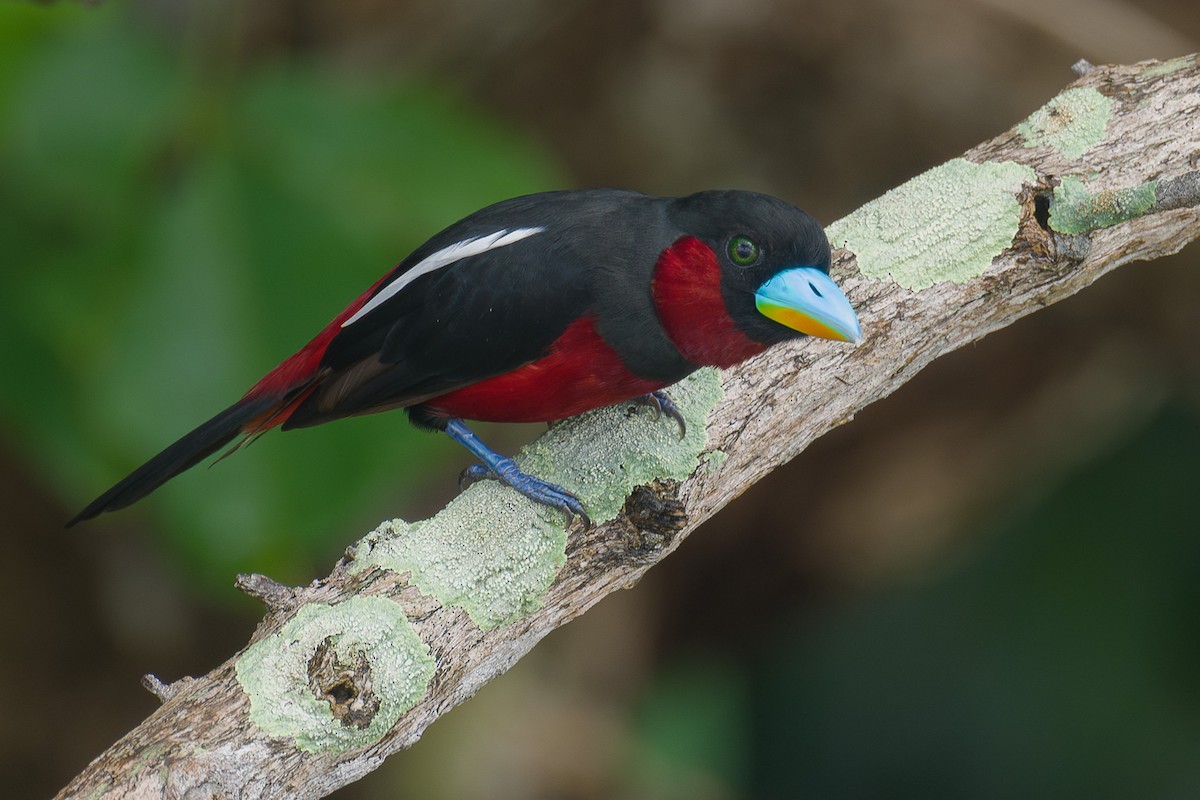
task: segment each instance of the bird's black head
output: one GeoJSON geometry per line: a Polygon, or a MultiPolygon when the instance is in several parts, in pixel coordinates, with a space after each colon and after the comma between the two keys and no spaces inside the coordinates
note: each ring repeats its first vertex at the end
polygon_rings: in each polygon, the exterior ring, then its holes
{"type": "Polygon", "coordinates": [[[705,242],[715,253],[722,273],[722,293],[732,319],[749,338],[770,345],[803,334],[856,342],[862,338],[859,323],[843,293],[828,276],[831,259],[830,245],[820,224],[807,213],[773,196],[741,190],[709,190],[673,200],[668,214],[678,229],[705,242]]]}

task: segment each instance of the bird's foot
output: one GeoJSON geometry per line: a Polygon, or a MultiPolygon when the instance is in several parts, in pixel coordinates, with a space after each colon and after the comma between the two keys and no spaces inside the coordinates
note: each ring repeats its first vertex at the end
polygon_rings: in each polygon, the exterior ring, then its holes
{"type": "Polygon", "coordinates": [[[664,390],[658,390],[651,393],[634,398],[633,402],[654,408],[657,420],[664,414],[676,421],[679,427],[681,440],[686,436],[686,421],[679,408],[664,390]]]}
{"type": "Polygon", "coordinates": [[[457,417],[444,420],[444,431],[483,462],[467,468],[459,475],[460,488],[465,488],[476,481],[487,478],[496,479],[536,502],[559,510],[568,515],[568,523],[577,515],[587,528],[592,524],[580,500],[561,486],[539,479],[521,471],[513,460],[490,449],[457,417]]]}
{"type": "Polygon", "coordinates": [[[576,516],[581,519],[585,527],[591,527],[591,522],[579,499],[559,485],[539,479],[520,470],[512,460],[502,456],[498,461],[495,470],[480,463],[469,466],[460,473],[459,480],[460,489],[465,489],[480,480],[492,479],[497,480],[536,502],[559,510],[566,514],[569,522],[576,516]]]}

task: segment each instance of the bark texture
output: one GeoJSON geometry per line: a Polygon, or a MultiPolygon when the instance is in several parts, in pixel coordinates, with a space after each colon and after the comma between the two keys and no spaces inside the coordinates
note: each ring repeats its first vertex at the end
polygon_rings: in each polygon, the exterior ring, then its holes
{"type": "MultiPolygon", "coordinates": [[[[318,798],[361,777],[397,750],[415,743],[427,726],[511,666],[551,630],[575,618],[612,591],[632,585],[706,519],[775,467],[795,457],[813,440],[899,387],[932,360],[1075,292],[1122,264],[1172,254],[1200,235],[1200,59],[1194,57],[1091,70],[1028,121],[963,155],[972,165],[1010,162],[1026,167],[1016,192],[1015,236],[974,274],[912,290],[859,263],[852,251],[838,249],[834,272],[863,321],[865,341],[856,349],[811,340],[779,347],[723,375],[724,396],[707,419],[708,450],[716,454],[684,480],[659,480],[634,490],[617,518],[587,530],[568,530],[564,561],[535,609],[495,627],[479,626],[461,606],[443,602],[413,586],[408,572],[357,568],[349,556],[325,579],[295,590],[254,575],[240,580],[243,589],[265,601],[270,610],[247,647],[277,635],[302,609],[376,597],[395,604],[428,651],[428,677],[419,698],[370,744],[335,747],[307,745],[294,736],[265,732],[251,715],[251,701],[238,676],[238,654],[205,676],[166,685],[151,678],[146,683],[165,704],[88,766],[59,797],[318,798]],[[1100,112],[1064,99],[1102,100],[1100,112]],[[1081,133],[1078,126],[1100,119],[1099,128],[1081,133]]],[[[305,678],[308,693],[347,731],[368,730],[388,695],[370,659],[337,651],[338,631],[311,647],[305,678]]],[[[909,198],[929,205],[951,227],[961,213],[955,201],[925,194],[909,198]]],[[[933,241],[928,254],[934,264],[958,258],[933,241]]]]}

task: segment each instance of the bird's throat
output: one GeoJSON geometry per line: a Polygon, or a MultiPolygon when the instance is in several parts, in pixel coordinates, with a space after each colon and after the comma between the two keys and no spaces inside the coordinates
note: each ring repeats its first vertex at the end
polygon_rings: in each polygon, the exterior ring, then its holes
{"type": "Polygon", "coordinates": [[[716,255],[708,245],[694,237],[684,236],[663,252],[656,266],[652,286],[655,308],[664,329],[674,345],[687,360],[694,364],[727,368],[763,351],[767,347],[747,337],[735,324],[727,308],[721,289],[721,274],[716,255]]]}

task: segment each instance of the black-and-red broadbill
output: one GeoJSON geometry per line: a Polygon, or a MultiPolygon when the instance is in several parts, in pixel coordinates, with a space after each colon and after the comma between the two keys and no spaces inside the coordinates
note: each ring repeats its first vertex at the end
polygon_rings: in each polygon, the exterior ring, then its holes
{"type": "Polygon", "coordinates": [[[506,422],[553,421],[606,405],[640,398],[683,421],[663,390],[703,365],[730,367],[784,340],[806,335],[859,342],[861,326],[845,296],[828,275],[832,252],[823,230],[810,215],[775,197],[739,190],[704,191],[686,197],[660,198],[623,190],[582,190],[536,194],[503,201],[478,211],[433,236],[340,313],[307,344],[257,382],[241,399],[164,450],[83,509],[68,525],[127,506],[237,438],[251,439],[274,427],[302,428],[349,416],[404,407],[414,425],[446,432],[481,460],[465,477],[493,477],[540,502],[586,518],[581,502],[563,488],[520,471],[512,460],[489,449],[463,424],[463,419],[506,422]]]}

